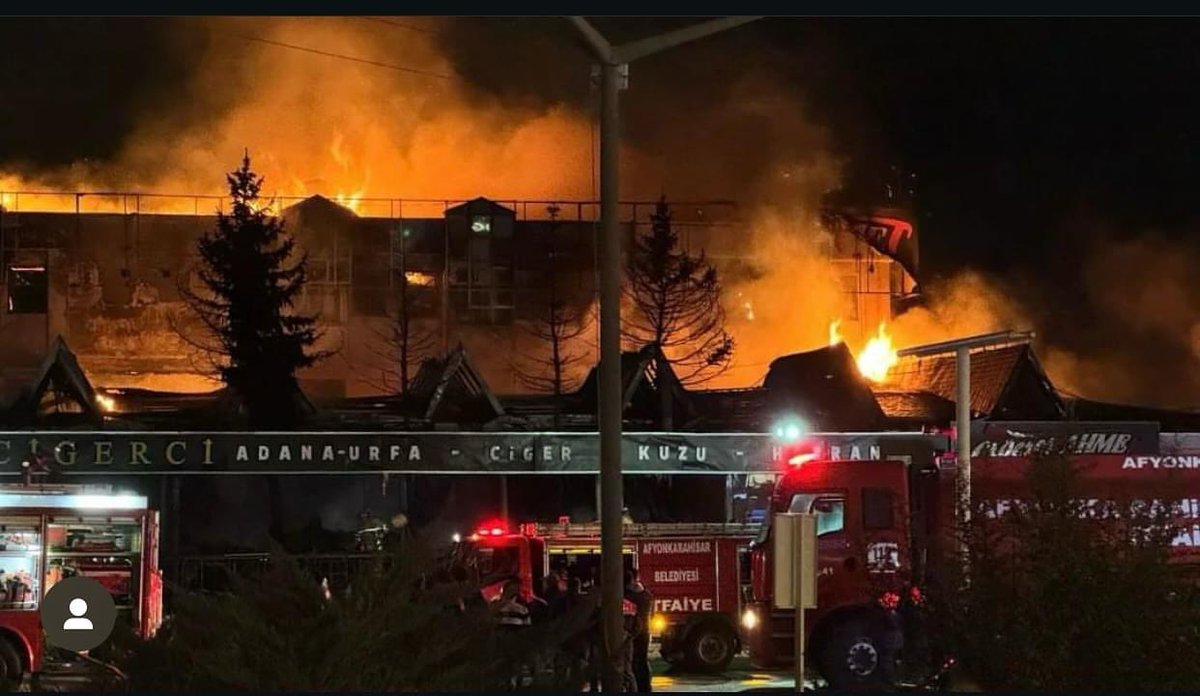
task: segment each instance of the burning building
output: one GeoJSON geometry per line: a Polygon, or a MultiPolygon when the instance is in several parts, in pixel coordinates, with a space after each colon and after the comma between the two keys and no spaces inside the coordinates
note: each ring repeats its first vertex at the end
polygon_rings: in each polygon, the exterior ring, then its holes
{"type": "MultiPolygon", "coordinates": [[[[511,356],[541,350],[521,327],[535,320],[544,289],[552,280],[587,323],[595,294],[596,202],[385,200],[314,196],[275,202],[308,258],[309,278],[299,309],[319,316],[327,345],[337,356],[301,374],[304,390],[317,399],[397,392],[393,353],[386,339],[401,300],[424,342],[425,357],[443,356],[462,342],[492,385],[502,392],[518,391],[511,356]],[[546,253],[544,242],[554,239],[553,253],[546,253]]],[[[67,340],[97,385],[198,392],[217,388],[210,357],[197,350],[181,290],[192,286],[197,237],[214,226],[220,197],[80,193],[72,194],[4,193],[0,210],[0,378],[12,385],[27,381],[57,335],[67,340]]],[[[904,220],[887,214],[852,212],[832,217],[812,253],[824,259],[841,296],[837,317],[817,317],[818,323],[838,318],[841,335],[864,341],[916,294],[914,231],[904,220]]],[[[747,326],[755,320],[755,307],[736,288],[757,278],[750,225],[732,202],[680,203],[672,204],[674,224],[686,249],[705,252],[723,273],[731,315],[747,326]]],[[[653,203],[624,203],[620,209],[626,234],[636,234],[647,225],[653,203]]],[[[594,355],[592,331],[584,331],[579,341],[585,352],[594,355]]]]}

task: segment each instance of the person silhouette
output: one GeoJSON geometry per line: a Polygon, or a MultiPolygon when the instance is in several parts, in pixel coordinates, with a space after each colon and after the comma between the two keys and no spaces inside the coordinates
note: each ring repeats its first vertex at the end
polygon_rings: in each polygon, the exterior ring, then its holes
{"type": "Polygon", "coordinates": [[[73,617],[64,621],[63,630],[93,630],[93,625],[92,621],[84,616],[87,612],[88,608],[87,602],[81,598],[74,598],[69,605],[69,610],[73,617]]]}

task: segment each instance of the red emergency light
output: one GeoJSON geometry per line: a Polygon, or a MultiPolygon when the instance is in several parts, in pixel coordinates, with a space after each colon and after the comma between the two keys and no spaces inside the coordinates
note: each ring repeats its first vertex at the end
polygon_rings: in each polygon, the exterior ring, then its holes
{"type": "Polygon", "coordinates": [[[790,468],[797,468],[807,463],[821,459],[823,452],[822,442],[805,439],[782,448],[780,459],[790,468]]]}
{"type": "Polygon", "coordinates": [[[502,520],[489,520],[481,525],[477,532],[477,536],[501,536],[507,534],[507,524],[502,520]]]}

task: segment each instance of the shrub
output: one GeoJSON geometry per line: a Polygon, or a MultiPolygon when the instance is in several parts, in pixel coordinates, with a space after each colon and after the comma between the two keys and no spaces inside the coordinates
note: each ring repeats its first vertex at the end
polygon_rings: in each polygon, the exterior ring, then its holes
{"type": "Polygon", "coordinates": [[[1029,497],[1000,512],[993,506],[977,504],[965,532],[965,562],[943,598],[942,624],[963,667],[984,689],[1068,691],[1091,690],[1191,690],[1200,682],[1200,604],[1194,583],[1169,561],[1170,548],[1178,530],[1178,510],[1168,504],[1133,500],[1087,501],[1081,496],[1076,472],[1065,457],[1045,457],[1034,462],[1028,474],[1029,497]]]}
{"type": "MultiPolygon", "coordinates": [[[[119,661],[134,691],[492,691],[510,688],[515,664],[549,664],[569,635],[584,629],[591,614],[585,608],[514,634],[500,634],[477,589],[433,572],[437,565],[412,546],[360,572],[348,589],[326,600],[320,585],[287,559],[277,559],[258,576],[234,578],[230,593],[176,593],[168,625],[150,642],[133,645],[119,661]]],[[[526,689],[580,690],[579,676],[542,672],[526,689]]]]}

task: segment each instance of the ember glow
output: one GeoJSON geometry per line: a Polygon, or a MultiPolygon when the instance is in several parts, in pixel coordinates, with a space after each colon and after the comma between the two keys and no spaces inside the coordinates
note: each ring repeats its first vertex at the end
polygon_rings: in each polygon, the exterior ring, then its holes
{"type": "Polygon", "coordinates": [[[96,394],[95,398],[96,403],[103,412],[108,413],[115,413],[117,410],[117,403],[115,399],[110,396],[103,394],[96,394]]]}
{"type": "Polygon", "coordinates": [[[868,379],[878,383],[886,381],[890,370],[898,361],[897,353],[892,341],[891,335],[887,333],[886,323],[881,323],[875,336],[870,339],[862,351],[858,354],[857,363],[860,372],[868,379]]]}

